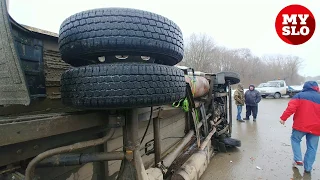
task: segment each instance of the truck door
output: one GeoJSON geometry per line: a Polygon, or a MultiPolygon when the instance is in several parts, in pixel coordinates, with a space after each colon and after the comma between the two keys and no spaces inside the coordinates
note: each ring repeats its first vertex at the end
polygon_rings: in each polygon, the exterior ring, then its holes
{"type": "Polygon", "coordinates": [[[286,93],[286,88],[285,83],[286,82],[282,81],[278,84],[280,84],[280,91],[281,95],[285,95],[286,93]]]}

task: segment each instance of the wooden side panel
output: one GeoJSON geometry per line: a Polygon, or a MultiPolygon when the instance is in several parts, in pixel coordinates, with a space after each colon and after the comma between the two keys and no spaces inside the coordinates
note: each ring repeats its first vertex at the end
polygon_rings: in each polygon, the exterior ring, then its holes
{"type": "Polygon", "coordinates": [[[61,95],[60,94],[60,81],[62,73],[71,67],[71,66],[63,62],[61,59],[60,53],[57,51],[46,49],[44,51],[45,72],[45,79],[47,90],[47,97],[50,99],[60,99],[61,95]]]}

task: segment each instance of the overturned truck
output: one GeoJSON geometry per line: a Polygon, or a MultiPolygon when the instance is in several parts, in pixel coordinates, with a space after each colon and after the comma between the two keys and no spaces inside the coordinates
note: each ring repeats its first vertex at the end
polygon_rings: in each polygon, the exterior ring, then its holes
{"type": "Polygon", "coordinates": [[[116,8],[95,9],[78,13],[68,18],[62,23],[59,35],[19,24],[9,16],[5,0],[0,0],[0,131],[0,179],[16,179],[20,180],[47,179],[71,180],[82,179],[94,180],[107,179],[136,179],[140,180],[183,179],[199,179],[216,151],[226,151],[226,146],[241,146],[240,141],[231,139],[232,129],[231,86],[240,82],[239,75],[231,72],[209,73],[198,72],[189,67],[174,66],[183,59],[183,40],[181,31],[175,23],[164,17],[153,13],[134,9],[116,8]]]}

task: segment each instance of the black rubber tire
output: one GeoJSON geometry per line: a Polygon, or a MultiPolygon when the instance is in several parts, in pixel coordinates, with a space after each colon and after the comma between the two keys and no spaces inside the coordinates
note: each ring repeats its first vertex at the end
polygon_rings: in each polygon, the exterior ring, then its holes
{"type": "Polygon", "coordinates": [[[266,95],[262,95],[262,98],[266,98],[267,96],[266,95]]]}
{"type": "Polygon", "coordinates": [[[61,82],[61,95],[63,104],[74,107],[85,109],[94,109],[105,108],[109,109],[118,108],[133,108],[155,106],[159,105],[170,104],[185,97],[186,85],[185,79],[183,71],[175,67],[155,64],[139,63],[117,63],[113,64],[107,64],[93,65],[75,68],[68,70],[62,75],[61,82]]]}
{"type": "Polygon", "coordinates": [[[182,60],[184,51],[183,36],[180,28],[172,21],[160,15],[141,10],[124,8],[104,8],[100,9],[96,9],[80,12],[69,17],[61,24],[59,34],[59,48],[64,61],[74,66],[81,66],[100,63],[97,57],[106,56],[124,55],[141,56],[149,56],[155,58],[155,63],[160,64],[168,65],[172,66],[178,63],[182,60]]]}
{"type": "Polygon", "coordinates": [[[223,73],[225,77],[226,82],[227,81],[231,81],[230,82],[231,85],[236,84],[238,84],[240,81],[240,75],[238,73],[225,71],[224,72],[220,72],[218,73],[223,73]]]}
{"type": "Polygon", "coordinates": [[[229,138],[224,138],[223,141],[226,145],[226,146],[233,147],[241,147],[241,141],[237,139],[235,139],[228,137],[229,138]]]}
{"type": "Polygon", "coordinates": [[[274,98],[277,99],[281,98],[281,94],[278,92],[277,92],[274,94],[274,98]]]}

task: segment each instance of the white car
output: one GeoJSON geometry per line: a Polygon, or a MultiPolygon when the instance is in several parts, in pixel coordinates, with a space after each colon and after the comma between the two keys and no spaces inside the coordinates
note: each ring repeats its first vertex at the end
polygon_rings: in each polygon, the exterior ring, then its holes
{"type": "Polygon", "coordinates": [[[267,86],[267,83],[263,83],[259,84],[255,89],[259,91],[260,91],[261,88],[267,86]]]}
{"type": "Polygon", "coordinates": [[[256,89],[257,90],[258,90],[263,98],[266,98],[267,96],[271,96],[277,99],[283,97],[281,96],[286,95],[287,90],[287,86],[285,81],[283,80],[276,80],[272,81],[268,81],[267,83],[263,83],[259,85],[256,89]]]}

